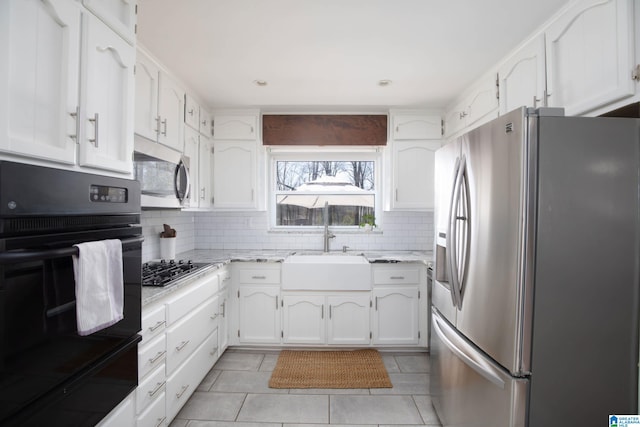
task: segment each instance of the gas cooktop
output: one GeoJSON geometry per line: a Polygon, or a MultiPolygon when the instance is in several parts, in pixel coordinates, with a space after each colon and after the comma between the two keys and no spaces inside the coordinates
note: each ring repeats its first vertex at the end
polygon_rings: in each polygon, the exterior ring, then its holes
{"type": "Polygon", "coordinates": [[[162,260],[160,261],[147,262],[142,265],[142,285],[147,286],[164,287],[175,281],[186,278],[190,275],[212,264],[208,263],[194,263],[190,260],[162,260]]]}

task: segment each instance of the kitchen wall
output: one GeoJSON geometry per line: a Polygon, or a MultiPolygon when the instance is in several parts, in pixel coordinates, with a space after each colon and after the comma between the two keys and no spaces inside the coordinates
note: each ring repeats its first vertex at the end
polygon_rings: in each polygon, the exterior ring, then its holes
{"type": "MultiPolygon", "coordinates": [[[[160,258],[159,237],[164,222],[177,230],[176,253],[197,249],[243,250],[248,249],[267,250],[323,250],[323,237],[321,231],[298,232],[268,231],[268,212],[184,212],[177,210],[144,210],[142,214],[142,223],[145,240],[143,244],[143,261],[160,258]]],[[[384,212],[382,220],[383,228],[369,233],[358,230],[346,232],[337,232],[337,237],[331,240],[330,247],[334,250],[340,250],[344,244],[351,250],[375,251],[382,250],[432,250],[434,229],[433,212],[384,212]]]]}

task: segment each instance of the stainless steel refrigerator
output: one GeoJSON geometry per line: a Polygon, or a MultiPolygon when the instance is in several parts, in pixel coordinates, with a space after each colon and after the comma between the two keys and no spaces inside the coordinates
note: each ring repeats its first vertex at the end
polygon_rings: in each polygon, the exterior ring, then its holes
{"type": "Polygon", "coordinates": [[[520,109],[499,117],[446,145],[436,152],[436,267],[432,293],[431,370],[430,385],[433,405],[444,426],[527,426],[531,427],[607,425],[609,414],[637,414],[638,393],[640,270],[640,119],[564,117],[562,109],[520,109]]]}

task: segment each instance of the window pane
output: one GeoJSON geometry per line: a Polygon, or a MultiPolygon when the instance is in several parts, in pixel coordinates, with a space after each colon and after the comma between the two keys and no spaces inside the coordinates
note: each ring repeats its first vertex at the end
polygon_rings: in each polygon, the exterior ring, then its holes
{"type": "Polygon", "coordinates": [[[337,181],[347,183],[364,190],[370,191],[374,190],[374,161],[277,161],[277,191],[293,191],[298,190],[300,186],[321,180],[326,177],[331,177],[337,181]]]}
{"type": "Polygon", "coordinates": [[[329,209],[328,224],[334,226],[357,226],[366,220],[365,215],[372,217],[375,211],[374,172],[374,161],[277,161],[276,206],[276,226],[320,226],[324,224],[324,207],[327,202],[329,209]]]}

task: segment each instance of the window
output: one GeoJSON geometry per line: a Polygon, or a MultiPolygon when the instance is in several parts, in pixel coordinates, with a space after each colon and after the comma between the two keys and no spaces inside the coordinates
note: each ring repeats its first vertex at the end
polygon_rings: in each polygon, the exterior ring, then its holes
{"type": "Polygon", "coordinates": [[[330,154],[305,153],[297,155],[273,155],[274,216],[273,222],[276,227],[314,227],[323,226],[327,212],[328,225],[336,227],[354,228],[365,222],[371,222],[375,216],[377,199],[376,194],[376,158],[372,153],[330,154]]]}

